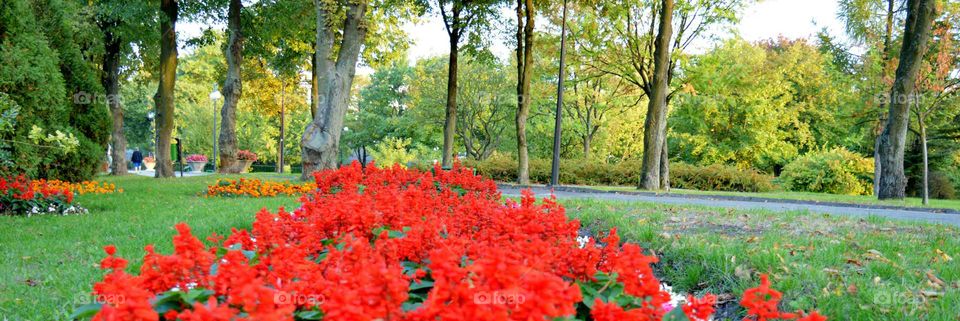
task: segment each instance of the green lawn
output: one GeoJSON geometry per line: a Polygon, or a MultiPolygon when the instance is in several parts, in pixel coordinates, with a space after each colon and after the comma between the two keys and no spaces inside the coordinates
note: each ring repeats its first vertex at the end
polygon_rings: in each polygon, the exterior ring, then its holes
{"type": "MultiPolygon", "coordinates": [[[[906,198],[902,200],[877,200],[875,196],[859,195],[842,195],[821,193],[781,191],[753,193],[741,192],[707,191],[680,189],[671,189],[670,193],[677,194],[704,195],[731,196],[752,197],[778,199],[801,200],[807,201],[824,202],[846,203],[866,205],[880,205],[910,207],[919,207],[940,208],[960,210],[960,200],[951,200],[931,199],[929,206],[923,206],[921,198],[906,198]]],[[[581,186],[583,187],[609,191],[637,191],[636,187],[622,186],[581,186]]]]}
{"type": "MultiPolygon", "coordinates": [[[[870,219],[865,221],[799,213],[718,210],[696,207],[680,207],[638,203],[587,201],[564,201],[570,216],[580,219],[597,232],[618,225],[624,238],[656,251],[664,263],[658,268],[665,281],[684,291],[740,294],[744,288],[757,285],[757,272],[771,273],[776,287],[785,291],[789,309],[815,307],[837,319],[867,320],[956,320],[960,309],[960,265],[957,260],[945,262],[936,249],[960,260],[960,230],[948,227],[870,219]],[[945,283],[939,290],[930,284],[925,272],[929,271],[945,283]],[[940,298],[925,298],[920,291],[929,291],[940,298]]],[[[79,196],[78,201],[92,212],[83,216],[0,217],[0,320],[64,320],[75,304],[90,302],[88,291],[103,274],[96,266],[103,256],[102,245],[116,244],[120,255],[131,260],[134,269],[138,269],[145,245],[155,243],[159,252],[170,254],[174,223],[188,222],[197,236],[228,233],[231,227],[249,228],[258,209],[298,205],[294,197],[254,199],[248,198],[205,198],[199,195],[216,177],[159,180],[133,176],[121,178],[101,177],[126,190],[121,194],[79,196]]],[[[264,179],[294,179],[273,174],[255,174],[264,179]]],[[[722,312],[739,313],[734,307],[722,312]]]]}
{"type": "MultiPolygon", "coordinates": [[[[785,309],[817,309],[834,320],[960,320],[960,229],[939,225],[897,222],[876,218],[863,220],[799,212],[777,213],[762,211],[721,210],[701,207],[674,207],[647,203],[581,200],[565,202],[568,215],[579,219],[593,231],[604,231],[616,226],[624,240],[638,243],[662,257],[658,269],[662,279],[683,292],[731,293],[738,298],[744,289],[758,285],[758,273],[769,273],[775,288],[784,292],[785,309]]],[[[742,313],[732,303],[723,312],[730,314],[742,313]]]]}
{"type": "MultiPolygon", "coordinates": [[[[94,282],[100,279],[103,274],[96,266],[103,257],[102,245],[116,244],[119,255],[131,260],[137,270],[146,244],[156,244],[158,252],[172,253],[171,237],[176,233],[172,226],[178,222],[187,222],[201,239],[214,232],[222,235],[228,233],[231,227],[249,228],[253,221],[253,214],[261,208],[275,210],[281,206],[294,207],[299,203],[292,197],[254,199],[250,198],[206,198],[197,195],[217,179],[210,176],[160,180],[144,177],[129,176],[121,178],[102,177],[101,180],[112,182],[125,191],[121,194],[77,196],[77,201],[91,211],[89,215],[77,216],[0,217],[0,297],[0,320],[65,320],[76,303],[90,302],[89,292],[94,282]]],[[[279,179],[276,174],[257,174],[258,177],[279,179]]]]}

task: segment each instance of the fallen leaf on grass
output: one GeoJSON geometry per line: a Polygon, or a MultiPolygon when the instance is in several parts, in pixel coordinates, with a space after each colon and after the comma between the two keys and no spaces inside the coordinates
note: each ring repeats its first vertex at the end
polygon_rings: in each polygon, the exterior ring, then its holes
{"type": "Polygon", "coordinates": [[[943,293],[934,291],[922,290],[924,291],[920,291],[920,294],[927,298],[938,298],[943,295],[943,293]]]}
{"type": "Polygon", "coordinates": [[[847,287],[847,292],[851,294],[857,294],[858,290],[857,286],[854,284],[852,284],[847,287]]]}
{"type": "Polygon", "coordinates": [[[723,293],[717,296],[717,303],[720,304],[727,302],[735,301],[736,300],[736,296],[735,296],[731,293],[723,293]]]}
{"type": "Polygon", "coordinates": [[[742,265],[735,267],[734,275],[741,279],[750,279],[752,274],[752,269],[743,265],[742,265]]]}
{"type": "Polygon", "coordinates": [[[931,272],[930,270],[926,271],[926,276],[932,285],[939,289],[946,285],[947,284],[931,272]]]}
{"type": "Polygon", "coordinates": [[[865,255],[866,259],[881,261],[887,263],[893,263],[888,259],[880,252],[874,249],[869,249],[865,255]]]}
{"type": "Polygon", "coordinates": [[[934,262],[936,262],[939,260],[943,260],[944,262],[948,262],[953,260],[953,258],[941,250],[936,248],[935,253],[938,255],[934,258],[934,262]]]}

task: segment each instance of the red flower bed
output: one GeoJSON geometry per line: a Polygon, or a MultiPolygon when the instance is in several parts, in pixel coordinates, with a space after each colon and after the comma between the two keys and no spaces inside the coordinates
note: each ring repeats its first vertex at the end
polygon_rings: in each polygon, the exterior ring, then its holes
{"type": "MultiPolygon", "coordinates": [[[[94,286],[94,296],[104,302],[77,310],[77,316],[93,316],[93,320],[551,320],[568,317],[583,320],[703,320],[713,313],[714,297],[692,298],[678,310],[666,311],[669,298],[649,265],[658,261],[633,244],[621,244],[614,230],[601,242],[591,241],[581,247],[576,239],[580,223],[566,219],[563,208],[550,198],[537,203],[528,192],[519,204],[502,200],[493,181],[483,179],[460,167],[447,171],[420,172],[415,170],[367,168],[365,173],[357,164],[334,171],[317,173],[318,190],[302,197],[302,207],[292,212],[258,212],[252,231],[234,230],[228,237],[211,236],[207,245],[194,237],[186,224],[177,224],[173,255],[158,254],[149,246],[138,276],[126,273],[126,261],[116,256],[113,246],[106,247],[107,256],[100,265],[109,273],[94,286]]],[[[743,299],[744,305],[756,321],[774,317],[801,318],[802,312],[786,315],[775,309],[780,296],[766,282],[743,299]]],[[[814,314],[802,316],[803,321],[823,320],[814,314]]]]}
{"type": "Polygon", "coordinates": [[[16,177],[0,178],[0,214],[15,215],[67,214],[76,214],[85,212],[86,210],[73,205],[74,193],[70,187],[56,181],[49,182],[45,180],[31,180],[22,175],[16,177]]]}

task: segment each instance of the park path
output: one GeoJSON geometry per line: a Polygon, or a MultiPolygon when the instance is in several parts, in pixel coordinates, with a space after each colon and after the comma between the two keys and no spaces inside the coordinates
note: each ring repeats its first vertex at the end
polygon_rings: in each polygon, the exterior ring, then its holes
{"type": "MultiPolygon", "coordinates": [[[[553,192],[558,199],[568,199],[585,198],[618,201],[635,201],[674,205],[692,205],[738,209],[761,209],[779,212],[792,211],[808,211],[812,213],[821,213],[841,216],[860,217],[875,216],[898,220],[945,224],[945,225],[960,226],[960,213],[940,212],[923,209],[860,206],[856,205],[822,204],[798,201],[766,199],[762,200],[756,199],[747,200],[743,199],[725,199],[721,197],[713,197],[672,194],[671,195],[647,193],[623,193],[574,188],[559,188],[553,192]]],[[[507,185],[500,185],[500,190],[504,196],[519,196],[521,191],[519,187],[507,185]]],[[[535,186],[530,188],[539,197],[544,197],[550,194],[551,190],[545,187],[535,186]]]]}

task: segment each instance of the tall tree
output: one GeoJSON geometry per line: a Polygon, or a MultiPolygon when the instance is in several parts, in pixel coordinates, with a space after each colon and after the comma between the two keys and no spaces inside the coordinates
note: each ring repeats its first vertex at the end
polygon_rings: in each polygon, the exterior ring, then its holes
{"type": "Polygon", "coordinates": [[[162,14],[160,18],[160,44],[161,50],[159,72],[160,77],[157,91],[154,97],[156,109],[156,155],[157,161],[155,177],[172,177],[174,173],[171,151],[171,141],[174,128],[174,115],[175,111],[174,94],[178,54],[177,47],[176,22],[179,16],[179,0],[160,0],[160,10],[162,14]]]}
{"type": "Polygon", "coordinates": [[[123,129],[123,109],[119,97],[120,83],[119,79],[121,63],[121,48],[123,40],[116,29],[120,23],[118,19],[107,18],[98,20],[98,24],[102,32],[104,44],[104,53],[101,66],[102,70],[101,81],[106,93],[108,106],[110,110],[112,119],[111,142],[111,158],[110,171],[112,175],[126,175],[128,171],[125,152],[127,144],[123,129]]]}
{"type": "Polygon", "coordinates": [[[908,0],[904,37],[894,83],[890,93],[888,118],[887,123],[880,137],[879,152],[881,171],[878,193],[878,199],[901,199],[905,197],[906,179],[904,172],[904,150],[910,115],[910,103],[914,98],[917,74],[928,45],[932,23],[935,17],[936,5],[937,0],[908,0]]]}
{"type": "MultiPolygon", "coordinates": [[[[869,50],[879,49],[879,59],[867,59],[866,64],[870,64],[870,60],[879,62],[879,74],[867,73],[868,82],[875,83],[871,88],[886,81],[889,86],[889,76],[892,70],[894,55],[894,32],[896,25],[902,23],[902,13],[905,0],[840,0],[839,18],[845,23],[846,32],[856,42],[867,46],[869,50]]],[[[867,113],[873,117],[876,123],[873,131],[875,136],[874,143],[874,181],[878,183],[882,166],[879,155],[880,135],[883,132],[886,116],[882,102],[876,109],[867,113]]],[[[878,194],[879,184],[874,184],[874,194],[878,194]]]]}
{"type": "Polygon", "coordinates": [[[110,143],[111,149],[110,155],[112,160],[110,171],[112,175],[127,175],[127,163],[126,158],[127,140],[124,133],[124,109],[120,91],[121,81],[121,70],[124,66],[133,65],[128,59],[123,59],[132,52],[133,43],[142,47],[146,41],[156,39],[145,39],[146,30],[155,11],[144,3],[112,0],[102,0],[89,3],[87,9],[93,12],[94,19],[102,37],[103,51],[100,61],[101,72],[100,76],[101,84],[105,91],[105,101],[110,111],[113,122],[112,126],[110,143]]]}
{"type": "Polygon", "coordinates": [[[533,0],[517,0],[516,4],[517,24],[516,36],[517,46],[516,50],[517,68],[517,103],[516,124],[518,159],[517,183],[524,185],[530,185],[528,147],[526,135],[526,126],[529,115],[531,102],[530,83],[533,72],[533,48],[534,44],[535,12],[533,0]]]}
{"type": "Polygon", "coordinates": [[[227,69],[226,78],[223,85],[224,97],[223,105],[221,109],[221,117],[222,121],[219,135],[220,173],[239,173],[243,168],[237,161],[237,145],[236,122],[237,106],[241,97],[242,91],[241,66],[243,59],[243,43],[244,39],[242,30],[241,15],[243,8],[241,0],[229,0],[228,21],[229,38],[226,51],[227,69]]]}
{"type": "MultiPolygon", "coordinates": [[[[595,9],[601,32],[595,33],[606,44],[601,48],[609,54],[590,53],[596,59],[587,63],[590,67],[621,78],[639,88],[653,105],[655,84],[662,79],[655,78],[658,50],[662,48],[668,60],[663,66],[666,73],[665,81],[668,87],[663,110],[647,111],[653,115],[665,114],[670,101],[682,86],[675,86],[669,89],[675,74],[674,69],[678,59],[692,42],[709,34],[710,30],[737,21],[737,14],[742,7],[752,0],[681,0],[676,2],[671,11],[671,36],[664,39],[665,48],[657,45],[658,33],[663,30],[661,25],[664,3],[659,0],[642,1],[616,1],[602,2],[595,9]]],[[[666,120],[664,115],[664,119],[646,119],[644,130],[644,148],[657,153],[644,156],[641,187],[654,188],[667,187],[669,165],[665,146],[666,132],[666,120]],[[650,178],[665,179],[658,182],[647,182],[650,178]],[[652,128],[645,125],[657,125],[652,128]],[[650,132],[653,137],[646,137],[650,132]],[[655,162],[654,158],[662,159],[655,162]]]]}
{"type": "Polygon", "coordinates": [[[644,151],[641,171],[640,188],[649,189],[658,189],[665,186],[661,186],[661,175],[667,178],[670,174],[661,172],[663,165],[667,160],[660,154],[664,152],[665,147],[667,96],[669,88],[669,72],[671,62],[670,55],[670,41],[672,34],[672,21],[674,4],[674,0],[661,0],[658,31],[655,42],[654,69],[651,94],[648,98],[648,107],[645,121],[644,146],[644,151]]]}
{"type": "Polygon", "coordinates": [[[452,165],[454,157],[454,141],[456,130],[457,111],[458,75],[459,56],[461,43],[470,31],[483,26],[487,23],[487,19],[493,12],[495,1],[487,0],[437,0],[437,9],[441,15],[448,36],[450,52],[448,57],[447,88],[447,97],[445,107],[445,118],[443,134],[442,166],[447,169],[452,165]]]}
{"type": "MultiPolygon", "coordinates": [[[[955,72],[960,66],[960,46],[957,41],[960,35],[957,31],[957,24],[960,20],[960,4],[955,3],[945,5],[943,17],[934,22],[933,33],[933,43],[924,59],[917,85],[917,98],[913,102],[912,111],[917,119],[917,134],[920,143],[922,168],[921,193],[923,205],[928,205],[930,194],[930,154],[928,145],[931,129],[931,119],[936,123],[934,118],[951,118],[949,114],[945,115],[939,112],[960,89],[960,76],[955,72]]],[[[946,135],[939,135],[941,139],[946,135]]]]}
{"type": "Polygon", "coordinates": [[[316,7],[317,34],[314,66],[316,70],[318,89],[318,96],[313,103],[317,104],[315,116],[305,129],[301,140],[303,164],[302,180],[311,178],[314,171],[322,169],[332,169],[337,167],[340,138],[361,48],[366,38],[367,32],[366,20],[367,0],[352,1],[344,6],[329,3],[319,0],[313,0],[316,7]],[[343,18],[342,24],[334,21],[341,13],[343,18]],[[334,54],[335,47],[340,50],[334,54]]]}

